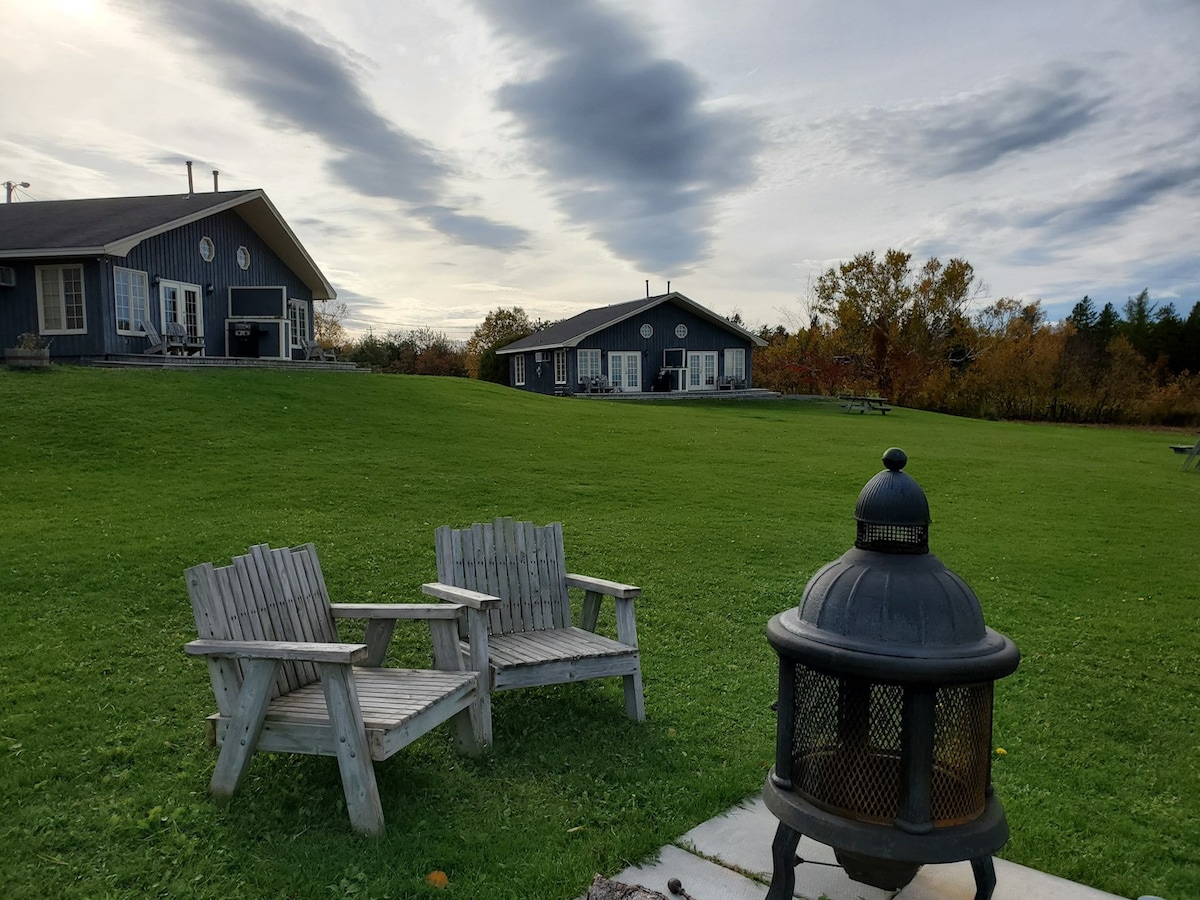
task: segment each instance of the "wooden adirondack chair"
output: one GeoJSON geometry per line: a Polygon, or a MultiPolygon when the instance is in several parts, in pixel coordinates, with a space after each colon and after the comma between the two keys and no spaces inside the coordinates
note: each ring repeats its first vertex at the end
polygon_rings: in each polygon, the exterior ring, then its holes
{"type": "Polygon", "coordinates": [[[153,323],[148,318],[142,322],[142,327],[148,341],[148,345],[144,351],[145,354],[150,355],[158,354],[165,355],[168,353],[168,345],[153,323]]]}
{"type": "MultiPolygon", "coordinates": [[[[495,691],[613,676],[622,676],[626,713],[636,721],[644,721],[644,699],[633,601],[642,593],[639,587],[566,573],[561,523],[538,527],[529,522],[515,522],[510,518],[498,518],[493,522],[456,530],[444,525],[435,532],[439,583],[423,585],[423,591],[432,597],[474,605],[473,599],[459,597],[453,592],[463,588],[501,599],[500,605],[489,612],[488,653],[495,691]],[[614,598],[616,605],[617,641],[595,633],[602,595],[614,598]],[[573,627],[568,588],[585,591],[578,627],[573,627]]],[[[464,635],[461,647],[473,660],[478,652],[475,635],[464,635]]]]}
{"type": "Polygon", "coordinates": [[[1181,454],[1185,456],[1181,468],[1182,472],[1190,469],[1200,472],[1200,466],[1196,465],[1200,457],[1200,438],[1193,445],[1171,445],[1171,449],[1177,454],[1181,454]]]}
{"type": "Polygon", "coordinates": [[[273,550],[264,543],[219,569],[208,562],[186,570],[186,579],[200,639],[185,645],[186,653],[206,657],[219,712],[209,718],[210,736],[221,747],[210,787],[215,795],[230,796],[237,790],[254,750],[337,756],[351,822],[358,831],[381,834],[385,825],[372,761],[386,759],[444,721],[455,719],[459,751],[478,755],[491,741],[486,662],[486,611],[499,603],[466,590],[459,597],[470,604],[330,604],[314,545],[273,550]],[[428,619],[432,635],[436,670],[381,667],[397,620],[428,619]],[[368,620],[363,644],[340,643],[334,622],[342,617],[368,620]],[[460,618],[473,638],[472,656],[465,662],[457,644],[460,618]]]}
{"type": "Polygon", "coordinates": [[[336,361],[336,351],[324,347],[314,339],[306,337],[300,337],[299,343],[304,353],[304,361],[310,361],[314,360],[321,361],[336,361]]]}
{"type": "Polygon", "coordinates": [[[184,324],[180,322],[169,322],[163,327],[169,351],[189,356],[197,354],[203,351],[205,345],[202,339],[190,334],[184,324]]]}

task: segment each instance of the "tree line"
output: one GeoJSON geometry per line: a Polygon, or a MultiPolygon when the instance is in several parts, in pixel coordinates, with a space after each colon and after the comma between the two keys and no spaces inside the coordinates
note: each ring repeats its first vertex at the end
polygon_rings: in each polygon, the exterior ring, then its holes
{"type": "Polygon", "coordinates": [[[881,257],[868,252],[823,273],[813,286],[808,324],[790,332],[782,326],[759,329],[768,346],[754,352],[754,384],[789,394],[831,395],[843,391],[876,393],[900,405],[967,416],[1064,422],[1181,425],[1200,425],[1200,303],[1195,303],[1183,318],[1172,304],[1154,304],[1147,289],[1130,298],[1119,312],[1111,302],[1100,308],[1085,295],[1062,322],[1050,321],[1040,301],[1028,302],[1004,298],[978,309],[982,289],[969,262],[955,258],[944,264],[934,257],[915,270],[910,254],[891,249],[881,257]]]}
{"type": "Polygon", "coordinates": [[[389,331],[379,336],[372,330],[356,339],[350,337],[342,323],[349,310],[344,302],[323,301],[314,304],[313,328],[315,338],[322,346],[337,350],[340,358],[389,374],[427,375],[476,378],[508,385],[508,362],[495,352],[511,342],[553,324],[542,319],[531,319],[521,307],[501,308],[491,311],[466,342],[448,338],[444,332],[429,328],[389,331]]]}
{"type": "MultiPolygon", "coordinates": [[[[1088,295],[1082,298],[1063,321],[1050,321],[1041,303],[1005,298],[980,306],[985,292],[969,262],[956,258],[944,263],[934,257],[914,269],[912,255],[892,248],[880,257],[870,251],[825,271],[813,285],[804,324],[791,330],[781,324],[757,329],[768,346],[754,350],[753,384],[786,394],[832,396],[842,392],[879,394],[895,404],[972,417],[1072,422],[1192,426],[1200,424],[1200,301],[1183,315],[1171,303],[1155,304],[1145,289],[1118,308],[1111,302],[1099,307],[1088,295]]],[[[341,357],[389,373],[468,377],[508,384],[508,363],[495,351],[553,323],[529,317],[522,307],[492,309],[466,342],[452,340],[440,331],[424,328],[350,339],[341,323],[347,308],[326,302],[314,311],[314,334],[323,345],[339,348],[341,357]]],[[[739,315],[730,320],[745,327],[739,315]]]]}

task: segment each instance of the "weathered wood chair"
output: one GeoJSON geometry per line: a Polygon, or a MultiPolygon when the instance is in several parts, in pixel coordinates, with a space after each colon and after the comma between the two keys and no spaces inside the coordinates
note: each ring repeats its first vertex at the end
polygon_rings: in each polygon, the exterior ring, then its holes
{"type": "Polygon", "coordinates": [[[148,355],[165,355],[169,352],[168,347],[168,343],[158,331],[154,324],[148,318],[142,322],[142,328],[147,338],[148,342],[146,349],[143,352],[148,355]]]}
{"type": "Polygon", "coordinates": [[[300,346],[304,353],[304,361],[337,361],[336,352],[332,349],[326,348],[314,339],[306,337],[300,337],[299,342],[300,346]]]}
{"type": "Polygon", "coordinates": [[[1171,449],[1177,454],[1181,454],[1185,456],[1181,468],[1182,471],[1187,471],[1190,467],[1194,471],[1200,472],[1200,465],[1196,465],[1200,457],[1200,437],[1194,444],[1188,445],[1171,445],[1171,449]]]}
{"type": "Polygon", "coordinates": [[[203,339],[190,334],[186,326],[181,322],[169,322],[164,325],[164,333],[167,343],[168,351],[187,356],[195,355],[203,351],[205,345],[203,339]]]}
{"type": "MultiPolygon", "coordinates": [[[[638,587],[566,572],[561,523],[538,527],[529,522],[515,522],[510,518],[498,518],[493,522],[457,530],[444,525],[435,532],[438,583],[422,585],[425,594],[479,608],[475,599],[454,593],[462,588],[501,599],[500,605],[489,612],[487,647],[495,691],[621,675],[627,716],[639,722],[645,718],[642,680],[633,600],[642,594],[638,587]],[[615,598],[617,641],[595,633],[602,595],[615,598]],[[585,592],[577,627],[573,626],[568,588],[578,588],[585,592]]],[[[462,635],[461,651],[473,659],[479,653],[475,635],[462,635]]]]}
{"type": "Polygon", "coordinates": [[[385,825],[372,761],[386,759],[439,724],[454,718],[459,751],[478,755],[492,741],[486,674],[487,644],[486,612],[499,602],[465,590],[456,596],[470,604],[330,604],[314,545],[273,550],[264,543],[219,569],[208,562],[186,570],[186,579],[200,639],[186,644],[186,653],[206,657],[219,712],[209,718],[210,736],[221,747],[210,787],[214,795],[229,796],[237,790],[254,750],[337,756],[350,819],[357,830],[378,835],[385,825]],[[396,623],[398,619],[428,619],[431,630],[436,670],[381,667],[396,623]],[[364,643],[339,643],[334,619],[367,619],[364,643]],[[465,662],[458,649],[458,624],[462,619],[472,637],[472,654],[465,662]]]}

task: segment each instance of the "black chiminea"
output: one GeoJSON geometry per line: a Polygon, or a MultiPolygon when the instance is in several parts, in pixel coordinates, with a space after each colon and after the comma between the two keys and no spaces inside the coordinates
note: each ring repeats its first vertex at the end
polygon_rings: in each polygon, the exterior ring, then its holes
{"type": "Polygon", "coordinates": [[[1006,818],[991,785],[993,682],[1016,671],[1020,655],[1013,641],[985,626],[980,603],[970,588],[928,551],[929,507],[923,490],[903,469],[908,459],[902,450],[891,447],[882,458],[886,468],[865,485],[856,503],[857,537],[854,548],[819,570],[807,584],[799,606],[771,618],[767,638],[780,658],[776,761],[764,789],[765,804],[780,822],[773,845],[773,877],[767,900],[790,900],[795,886],[796,849],[802,833],[832,848],[851,879],[892,891],[909,884],[922,864],[971,860],[977,888],[976,900],[990,899],[996,883],[991,856],[1009,839],[1006,818]]]}

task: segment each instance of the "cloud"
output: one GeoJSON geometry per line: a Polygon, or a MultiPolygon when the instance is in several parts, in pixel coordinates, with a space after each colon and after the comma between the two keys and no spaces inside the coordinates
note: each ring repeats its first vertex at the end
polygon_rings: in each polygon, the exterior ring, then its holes
{"type": "Polygon", "coordinates": [[[424,220],[456,241],[500,249],[516,246],[527,237],[522,229],[463,214],[445,203],[446,181],[453,173],[451,164],[435,147],[403,130],[378,113],[358,83],[358,69],[349,50],[333,48],[317,41],[306,31],[272,18],[250,4],[233,0],[157,0],[153,3],[127,3],[127,8],[140,15],[151,15],[181,38],[201,45],[211,68],[263,113],[267,120],[290,131],[320,138],[336,153],[328,168],[341,181],[363,195],[393,199],[425,208],[437,203],[438,215],[422,215],[424,220]]]}
{"type": "Polygon", "coordinates": [[[677,272],[708,256],[717,199],[755,180],[754,156],[758,148],[757,123],[744,114],[707,108],[700,79],[682,63],[657,57],[633,27],[592,0],[564,4],[551,0],[476,0],[476,7],[505,35],[547,57],[536,76],[504,85],[497,93],[498,104],[514,117],[555,190],[562,211],[618,256],[657,273],[677,272]]]}
{"type": "Polygon", "coordinates": [[[1154,168],[1144,168],[1117,176],[1076,196],[1046,206],[1021,218],[1020,224],[1026,227],[1052,226],[1057,229],[1073,231],[1088,230],[1115,224],[1126,214],[1171,193],[1185,192],[1195,195],[1200,187],[1200,163],[1167,164],[1154,168]]]}
{"type": "Polygon", "coordinates": [[[904,108],[880,109],[822,124],[835,132],[844,146],[873,156],[894,167],[922,177],[940,177],[983,171],[1007,158],[1061,141],[1091,125],[1110,97],[1094,73],[1079,67],[1051,66],[1024,80],[1001,83],[978,92],[959,94],[937,102],[904,108]]]}

